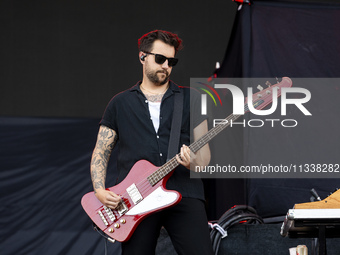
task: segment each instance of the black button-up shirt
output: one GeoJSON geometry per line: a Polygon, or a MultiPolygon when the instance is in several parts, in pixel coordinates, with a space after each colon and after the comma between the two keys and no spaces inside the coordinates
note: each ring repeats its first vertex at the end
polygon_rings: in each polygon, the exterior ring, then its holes
{"type": "MultiPolygon", "coordinates": [[[[183,144],[189,145],[191,130],[204,120],[205,116],[200,115],[200,98],[198,93],[195,97],[196,91],[186,87],[180,87],[171,82],[168,89],[162,99],[160,111],[160,124],[157,134],[154,128],[148,106],[148,101],[140,89],[140,82],[133,87],[114,96],[109,103],[106,109],[100,124],[115,130],[118,136],[118,148],[117,168],[120,172],[118,182],[122,181],[126,176],[134,164],[139,160],[144,159],[157,166],[161,166],[166,162],[168,151],[169,138],[174,107],[174,93],[184,93],[183,111],[180,140],[178,151],[183,144]]],[[[167,188],[179,191],[183,197],[190,197],[204,199],[203,185],[200,179],[190,178],[190,171],[181,165],[175,169],[173,174],[167,182],[167,188]]]]}

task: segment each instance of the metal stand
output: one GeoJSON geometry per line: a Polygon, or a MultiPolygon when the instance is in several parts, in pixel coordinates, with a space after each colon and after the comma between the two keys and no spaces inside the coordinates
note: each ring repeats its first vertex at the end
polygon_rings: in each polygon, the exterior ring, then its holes
{"type": "Polygon", "coordinates": [[[308,237],[314,238],[312,245],[312,255],[327,255],[326,238],[340,238],[340,209],[292,209],[289,210],[286,218],[281,228],[281,235],[285,236],[289,235],[289,237],[294,238],[303,238],[301,237],[310,238],[308,237]]]}
{"type": "Polygon", "coordinates": [[[319,255],[327,255],[326,240],[326,226],[322,225],[318,227],[319,233],[319,255]]]}

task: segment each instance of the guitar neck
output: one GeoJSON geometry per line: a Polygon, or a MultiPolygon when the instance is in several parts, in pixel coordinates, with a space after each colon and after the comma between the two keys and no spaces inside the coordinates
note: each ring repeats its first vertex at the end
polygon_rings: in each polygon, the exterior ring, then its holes
{"type": "Polygon", "coordinates": [[[205,145],[217,135],[226,128],[230,125],[231,121],[234,121],[240,117],[242,115],[235,115],[231,114],[221,122],[222,123],[215,126],[215,127],[210,130],[204,135],[199,139],[191,144],[189,147],[191,151],[195,153],[205,145]]]}
{"type": "MultiPolygon", "coordinates": [[[[231,121],[234,121],[240,117],[242,115],[235,115],[231,114],[226,118],[222,122],[222,123],[217,125],[196,141],[192,143],[189,147],[192,152],[195,153],[222,131],[230,125],[231,121]]],[[[149,182],[152,186],[159,182],[161,180],[178,166],[179,164],[176,158],[176,156],[175,156],[167,162],[156,171],[154,173],[147,177],[147,178],[149,182]]]]}

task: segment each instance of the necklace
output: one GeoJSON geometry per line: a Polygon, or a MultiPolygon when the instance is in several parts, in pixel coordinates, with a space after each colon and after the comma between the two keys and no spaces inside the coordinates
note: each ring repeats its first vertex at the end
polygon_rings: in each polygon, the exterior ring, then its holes
{"type": "Polygon", "coordinates": [[[140,84],[140,88],[145,91],[150,93],[156,95],[164,94],[166,90],[167,90],[169,86],[168,86],[160,93],[155,93],[150,91],[146,89],[141,85],[140,84]]]}

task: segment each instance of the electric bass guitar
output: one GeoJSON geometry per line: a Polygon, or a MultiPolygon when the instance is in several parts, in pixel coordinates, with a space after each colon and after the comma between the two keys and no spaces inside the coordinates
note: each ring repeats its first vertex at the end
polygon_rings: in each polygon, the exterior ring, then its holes
{"type": "MultiPolygon", "coordinates": [[[[160,167],[158,167],[145,160],[141,160],[136,162],[124,180],[120,183],[107,189],[123,197],[117,208],[113,210],[103,205],[96,197],[93,191],[84,195],[81,201],[84,210],[95,224],[106,234],[112,239],[122,242],[126,241],[130,238],[140,222],[150,214],[175,205],[181,200],[181,195],[178,191],[165,190],[166,183],[172,172],[179,164],[174,156],[173,158],[160,167]]],[[[272,102],[273,95],[273,89],[277,89],[277,97],[281,96],[281,88],[286,87],[291,87],[292,83],[291,79],[287,77],[283,77],[281,82],[253,94],[253,105],[255,109],[260,110],[272,102]]],[[[195,153],[229,125],[231,121],[235,120],[241,116],[230,114],[222,124],[217,125],[196,141],[189,146],[190,150],[195,153]]],[[[249,111],[246,98],[245,108],[245,112],[249,111]]]]}

